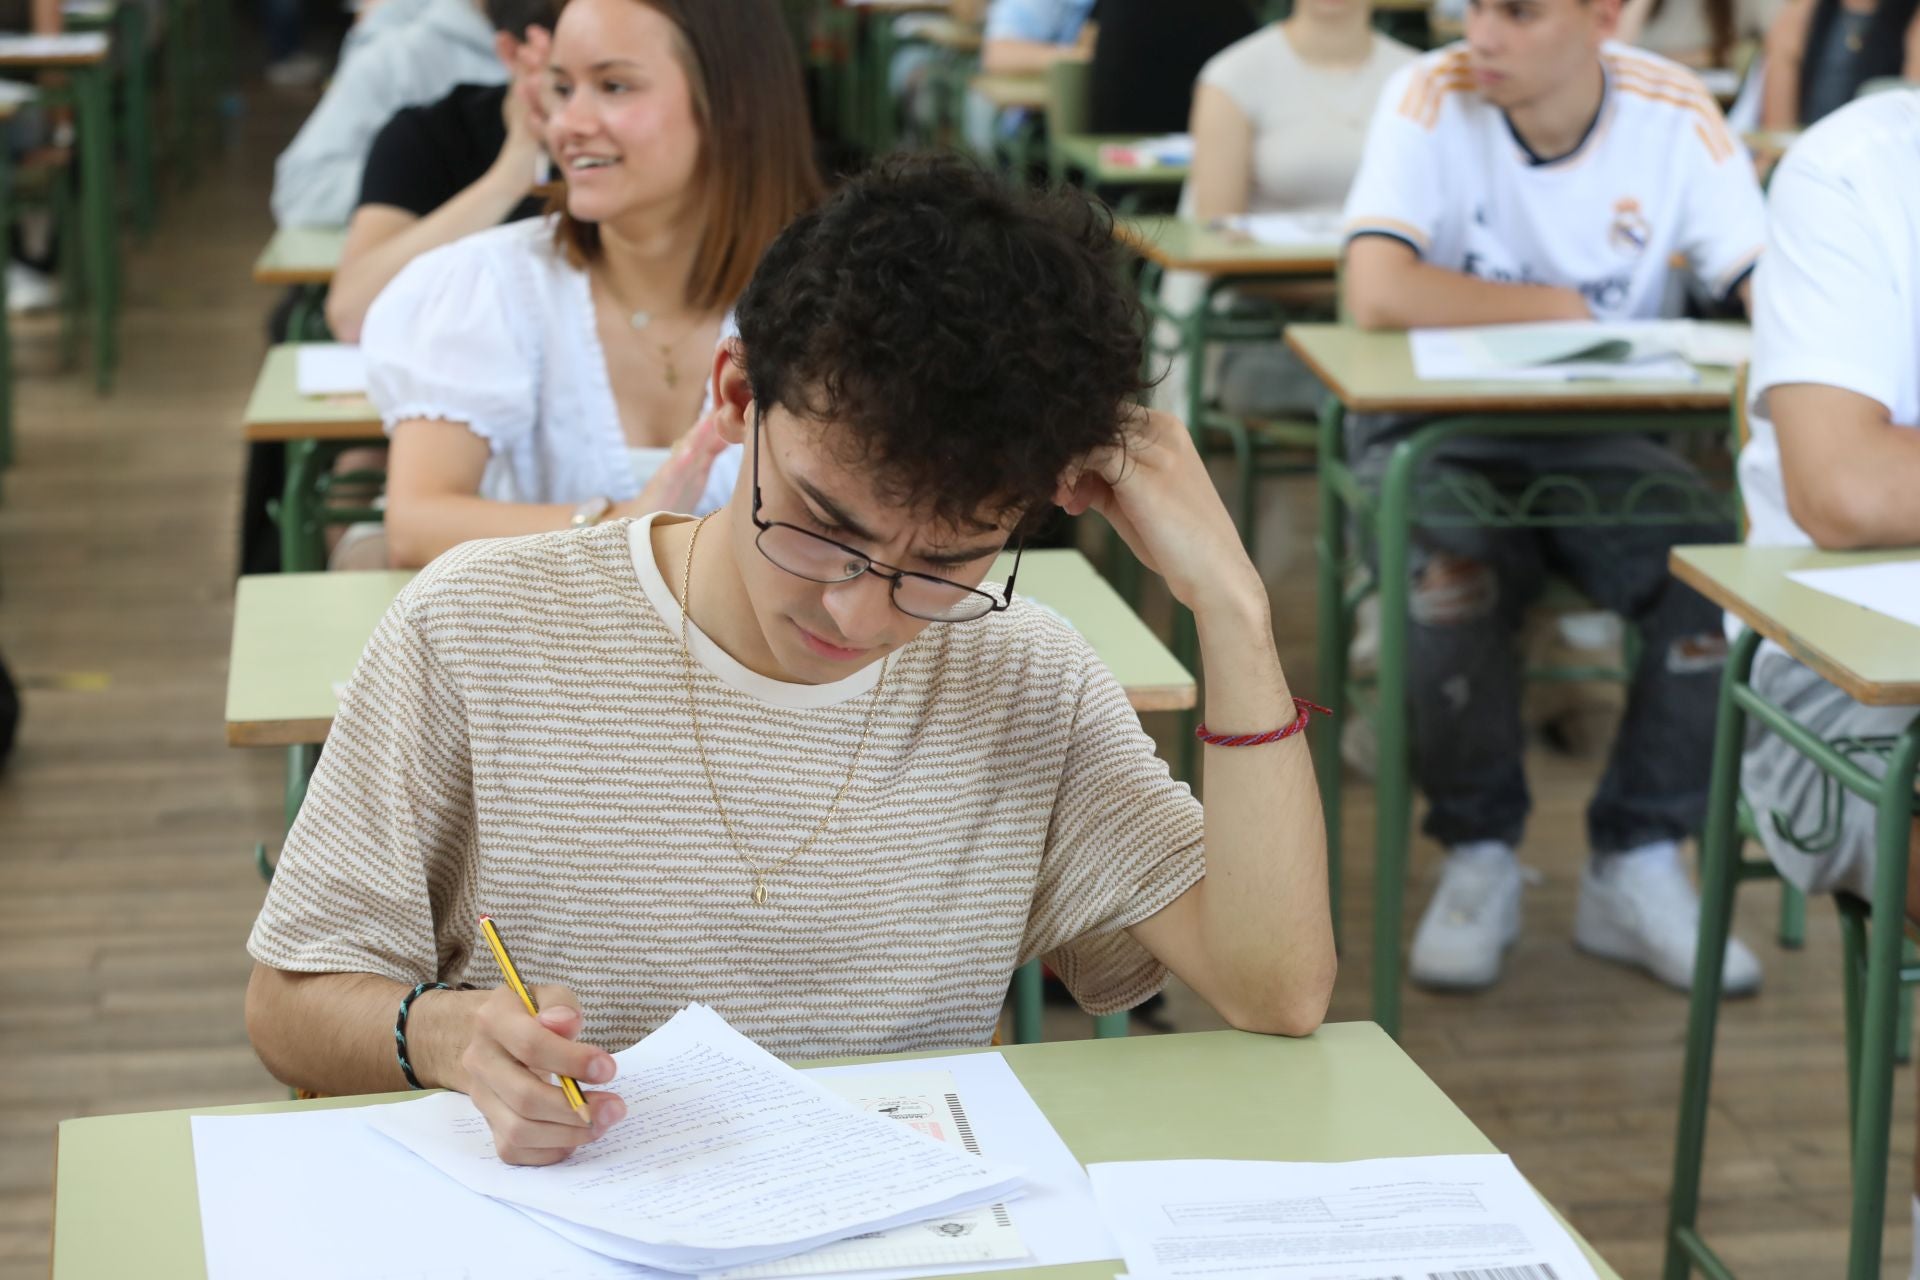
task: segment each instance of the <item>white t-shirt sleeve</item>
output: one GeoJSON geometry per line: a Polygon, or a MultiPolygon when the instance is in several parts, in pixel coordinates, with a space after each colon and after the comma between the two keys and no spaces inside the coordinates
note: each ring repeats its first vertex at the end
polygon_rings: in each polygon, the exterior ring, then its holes
{"type": "Polygon", "coordinates": [[[375,299],[364,322],[361,345],[366,357],[369,395],[388,431],[408,419],[433,419],[462,423],[496,449],[532,431],[538,420],[538,352],[515,319],[529,305],[506,287],[498,252],[517,249],[518,242],[502,243],[489,234],[480,241],[459,241],[421,256],[406,266],[375,299]]]}
{"type": "Polygon", "coordinates": [[[1777,173],[1770,187],[1771,215],[1766,250],[1755,276],[1754,348],[1750,394],[1761,413],[1770,387],[1792,383],[1817,383],[1854,391],[1891,408],[1900,400],[1900,378],[1920,348],[1916,316],[1901,300],[1888,271],[1894,258],[1862,196],[1850,184],[1791,154],[1777,173]]]}
{"type": "Polygon", "coordinates": [[[1446,172],[1439,133],[1438,115],[1440,87],[1429,82],[1436,73],[1433,64],[1425,60],[1399,70],[1387,83],[1376,105],[1359,168],[1345,206],[1344,238],[1349,241],[1363,235],[1385,235],[1405,242],[1425,259],[1437,237],[1448,206],[1446,172]]]}
{"type": "Polygon", "coordinates": [[[1684,144],[1694,149],[1695,161],[1685,195],[1679,246],[1696,278],[1718,298],[1727,299],[1756,264],[1767,236],[1766,204],[1747,153],[1736,145],[1716,106],[1711,120],[1702,120],[1684,144]]]}

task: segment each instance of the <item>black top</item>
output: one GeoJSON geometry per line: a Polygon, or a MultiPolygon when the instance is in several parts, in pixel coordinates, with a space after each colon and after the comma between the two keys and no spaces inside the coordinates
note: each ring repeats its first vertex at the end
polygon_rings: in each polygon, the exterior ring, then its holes
{"type": "MultiPolygon", "coordinates": [[[[484,175],[506,142],[506,130],[502,112],[507,86],[461,84],[439,101],[398,111],[376,136],[365,166],[358,203],[394,206],[424,218],[484,175]]],[[[512,221],[540,214],[544,201],[529,196],[516,206],[504,221],[512,221]]]]}
{"type": "Polygon", "coordinates": [[[1161,134],[1187,131],[1194,81],[1211,56],[1258,28],[1257,5],[1246,0],[1189,0],[1176,4],[1163,0],[1100,0],[1093,16],[1100,27],[1090,70],[1089,132],[1100,134],[1161,134]]]}

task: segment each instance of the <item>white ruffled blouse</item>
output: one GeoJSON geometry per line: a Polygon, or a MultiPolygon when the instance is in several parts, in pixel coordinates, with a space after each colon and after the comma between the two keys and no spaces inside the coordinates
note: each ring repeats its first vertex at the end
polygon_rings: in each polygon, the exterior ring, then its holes
{"type": "MultiPolygon", "coordinates": [[[[392,280],[368,310],[361,337],[371,398],[389,432],[401,421],[423,418],[459,422],[487,442],[492,452],[479,494],[493,500],[532,503],[579,503],[601,495],[618,502],[635,498],[670,451],[629,446],[623,433],[596,325],[588,277],[554,247],[551,220],[537,217],[492,228],[419,256],[392,280]]],[[[742,452],[736,445],[717,457],[693,515],[722,506],[734,488],[742,452]]],[[[722,326],[721,340],[736,332],[731,312],[722,326]]]]}

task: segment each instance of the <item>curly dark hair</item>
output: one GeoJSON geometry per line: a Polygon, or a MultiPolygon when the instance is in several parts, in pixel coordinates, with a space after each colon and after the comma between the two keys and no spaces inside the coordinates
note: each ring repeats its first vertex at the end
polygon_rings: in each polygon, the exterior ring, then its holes
{"type": "Polygon", "coordinates": [[[1143,390],[1141,319],[1137,300],[1123,282],[1108,209],[1069,189],[1045,193],[1015,188],[961,158],[898,157],[848,182],[825,203],[793,221],[768,249],[736,307],[748,383],[762,413],[774,406],[834,428],[831,447],[848,464],[871,467],[883,496],[960,527],[1017,513],[1020,533],[1033,530],[1048,516],[1061,473],[1096,448],[1123,443],[1127,405],[1143,390]]]}

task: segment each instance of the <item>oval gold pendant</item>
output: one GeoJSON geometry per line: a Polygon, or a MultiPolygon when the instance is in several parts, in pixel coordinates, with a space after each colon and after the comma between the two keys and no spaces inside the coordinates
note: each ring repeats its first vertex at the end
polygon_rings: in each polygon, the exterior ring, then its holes
{"type": "Polygon", "coordinates": [[[758,877],[756,877],[752,895],[752,899],[755,905],[765,905],[768,896],[768,892],[764,881],[758,877]]]}

